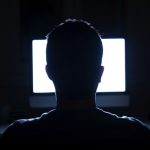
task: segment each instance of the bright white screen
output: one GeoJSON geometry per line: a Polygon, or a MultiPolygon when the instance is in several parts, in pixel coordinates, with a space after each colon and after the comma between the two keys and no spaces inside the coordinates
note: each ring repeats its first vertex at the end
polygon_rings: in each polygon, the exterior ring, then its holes
{"type": "MultiPolygon", "coordinates": [[[[102,77],[101,82],[98,87],[97,92],[124,92],[125,90],[125,40],[121,38],[111,38],[109,39],[102,39],[103,47],[104,51],[103,52],[103,57],[102,64],[104,67],[104,72],[102,77]]],[[[46,45],[47,41],[45,40],[33,40],[32,43],[32,51],[33,71],[33,92],[36,93],[44,93],[55,92],[55,89],[53,83],[48,77],[45,70],[46,60],[46,45]]]]}

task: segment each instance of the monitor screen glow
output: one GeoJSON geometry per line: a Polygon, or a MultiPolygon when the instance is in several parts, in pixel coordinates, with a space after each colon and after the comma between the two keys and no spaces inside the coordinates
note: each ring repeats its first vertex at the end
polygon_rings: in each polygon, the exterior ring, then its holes
{"type": "MultiPolygon", "coordinates": [[[[122,38],[111,38],[107,39],[102,39],[103,47],[104,50],[103,53],[102,65],[104,66],[104,72],[100,83],[97,89],[97,92],[125,92],[126,88],[125,81],[125,40],[122,38]]],[[[47,40],[40,39],[42,40],[33,40],[32,43],[32,57],[33,85],[33,93],[54,93],[55,89],[53,83],[48,77],[45,70],[46,60],[46,46],[47,40]]]]}

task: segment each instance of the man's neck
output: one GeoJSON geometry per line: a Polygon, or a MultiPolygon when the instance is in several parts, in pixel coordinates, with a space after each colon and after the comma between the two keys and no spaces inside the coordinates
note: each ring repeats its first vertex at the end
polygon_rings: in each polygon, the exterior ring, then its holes
{"type": "Polygon", "coordinates": [[[64,99],[61,97],[62,98],[57,97],[57,104],[56,109],[59,110],[87,110],[96,109],[95,98],[95,97],[88,99],[90,98],[84,99],[64,99]]]}

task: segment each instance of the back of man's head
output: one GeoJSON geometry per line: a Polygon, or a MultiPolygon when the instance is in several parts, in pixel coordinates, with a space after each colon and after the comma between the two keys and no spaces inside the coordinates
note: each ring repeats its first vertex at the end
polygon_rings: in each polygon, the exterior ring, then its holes
{"type": "Polygon", "coordinates": [[[97,78],[96,75],[101,65],[103,51],[101,39],[97,31],[87,22],[73,19],[73,20],[70,19],[65,21],[65,22],[60,24],[55,28],[48,35],[48,39],[46,55],[47,63],[47,68],[49,76],[53,81],[56,86],[55,87],[60,84],[64,86],[63,88],[67,87],[72,88],[74,87],[73,91],[74,90],[80,89],[81,92],[80,86],[82,89],[86,88],[90,88],[86,90],[89,90],[94,87],[92,86],[95,81],[93,80],[97,78]]]}

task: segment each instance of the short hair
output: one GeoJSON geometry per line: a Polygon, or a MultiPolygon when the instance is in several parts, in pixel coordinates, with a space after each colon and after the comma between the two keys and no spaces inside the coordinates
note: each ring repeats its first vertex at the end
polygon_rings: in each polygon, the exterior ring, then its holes
{"type": "Polygon", "coordinates": [[[70,72],[75,69],[77,70],[76,72],[87,70],[84,72],[88,73],[93,70],[94,70],[101,65],[102,60],[103,48],[101,38],[97,30],[89,23],[85,21],[81,20],[71,19],[67,19],[62,23],[57,26],[48,34],[47,39],[46,57],[47,63],[54,67],[58,69],[63,68],[65,71],[66,67],[70,72]]]}

